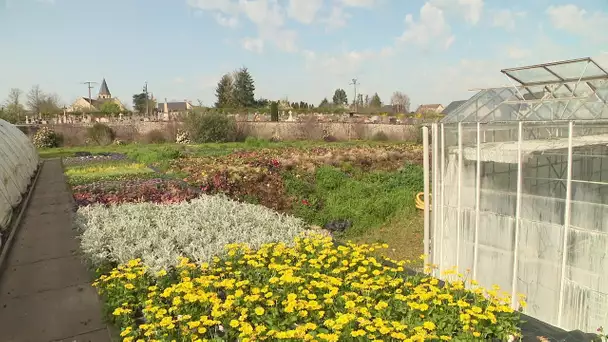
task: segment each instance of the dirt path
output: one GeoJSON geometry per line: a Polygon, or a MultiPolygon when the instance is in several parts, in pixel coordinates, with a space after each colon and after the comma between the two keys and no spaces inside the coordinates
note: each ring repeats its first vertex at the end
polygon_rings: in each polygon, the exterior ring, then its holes
{"type": "Polygon", "coordinates": [[[91,275],[79,254],[79,247],[76,232],[72,230],[72,202],[59,159],[44,161],[40,175],[10,252],[5,270],[0,276],[0,340],[4,342],[37,342],[52,341],[105,342],[110,341],[109,333],[102,318],[100,301],[94,289],[90,286],[91,275]]]}

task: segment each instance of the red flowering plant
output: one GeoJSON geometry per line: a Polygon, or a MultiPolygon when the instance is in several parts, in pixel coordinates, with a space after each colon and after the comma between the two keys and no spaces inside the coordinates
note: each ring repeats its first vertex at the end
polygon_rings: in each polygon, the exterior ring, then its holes
{"type": "Polygon", "coordinates": [[[175,203],[189,200],[198,197],[197,191],[185,184],[177,180],[159,179],[118,181],[106,181],[93,183],[85,185],[79,185],[72,188],[74,198],[78,206],[86,206],[92,204],[110,204],[148,202],[157,203],[175,203]]]}

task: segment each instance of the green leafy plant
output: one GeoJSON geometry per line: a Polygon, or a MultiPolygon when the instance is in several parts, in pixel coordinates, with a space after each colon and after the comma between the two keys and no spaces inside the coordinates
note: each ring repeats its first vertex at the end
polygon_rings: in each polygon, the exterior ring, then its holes
{"type": "Polygon", "coordinates": [[[104,124],[100,123],[95,123],[93,126],[87,129],[87,138],[90,143],[98,145],[108,145],[113,143],[116,137],[115,132],[108,126],[104,124]]]}
{"type": "Polygon", "coordinates": [[[211,142],[218,143],[235,141],[237,137],[237,128],[236,121],[228,116],[216,113],[207,113],[203,114],[193,113],[189,113],[186,119],[185,126],[192,140],[197,143],[207,143],[211,142]]]}

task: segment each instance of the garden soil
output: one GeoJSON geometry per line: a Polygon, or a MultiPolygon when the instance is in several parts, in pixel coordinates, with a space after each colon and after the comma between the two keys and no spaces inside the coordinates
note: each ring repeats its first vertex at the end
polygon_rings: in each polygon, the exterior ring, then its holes
{"type": "Polygon", "coordinates": [[[29,204],[16,235],[3,271],[0,275],[0,340],[4,342],[34,342],[45,341],[110,342],[110,336],[102,317],[101,303],[91,284],[91,274],[79,255],[79,246],[76,233],[72,228],[73,200],[67,186],[60,159],[52,159],[44,162],[29,204]]]}

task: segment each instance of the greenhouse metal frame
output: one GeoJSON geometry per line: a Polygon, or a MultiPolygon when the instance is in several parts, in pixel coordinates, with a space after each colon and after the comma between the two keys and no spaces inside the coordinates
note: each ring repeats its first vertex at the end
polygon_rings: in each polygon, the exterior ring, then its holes
{"type": "Polygon", "coordinates": [[[433,195],[432,201],[425,201],[425,253],[436,266],[435,275],[446,280],[444,271],[453,266],[485,287],[499,286],[511,295],[513,308],[518,308],[518,294],[526,295],[528,304],[523,313],[562,328],[593,332],[608,321],[608,72],[590,58],[578,59],[500,70],[513,84],[509,87],[483,89],[440,122],[430,125],[432,145],[428,142],[429,127],[424,127],[425,162],[425,199],[433,195]]]}

